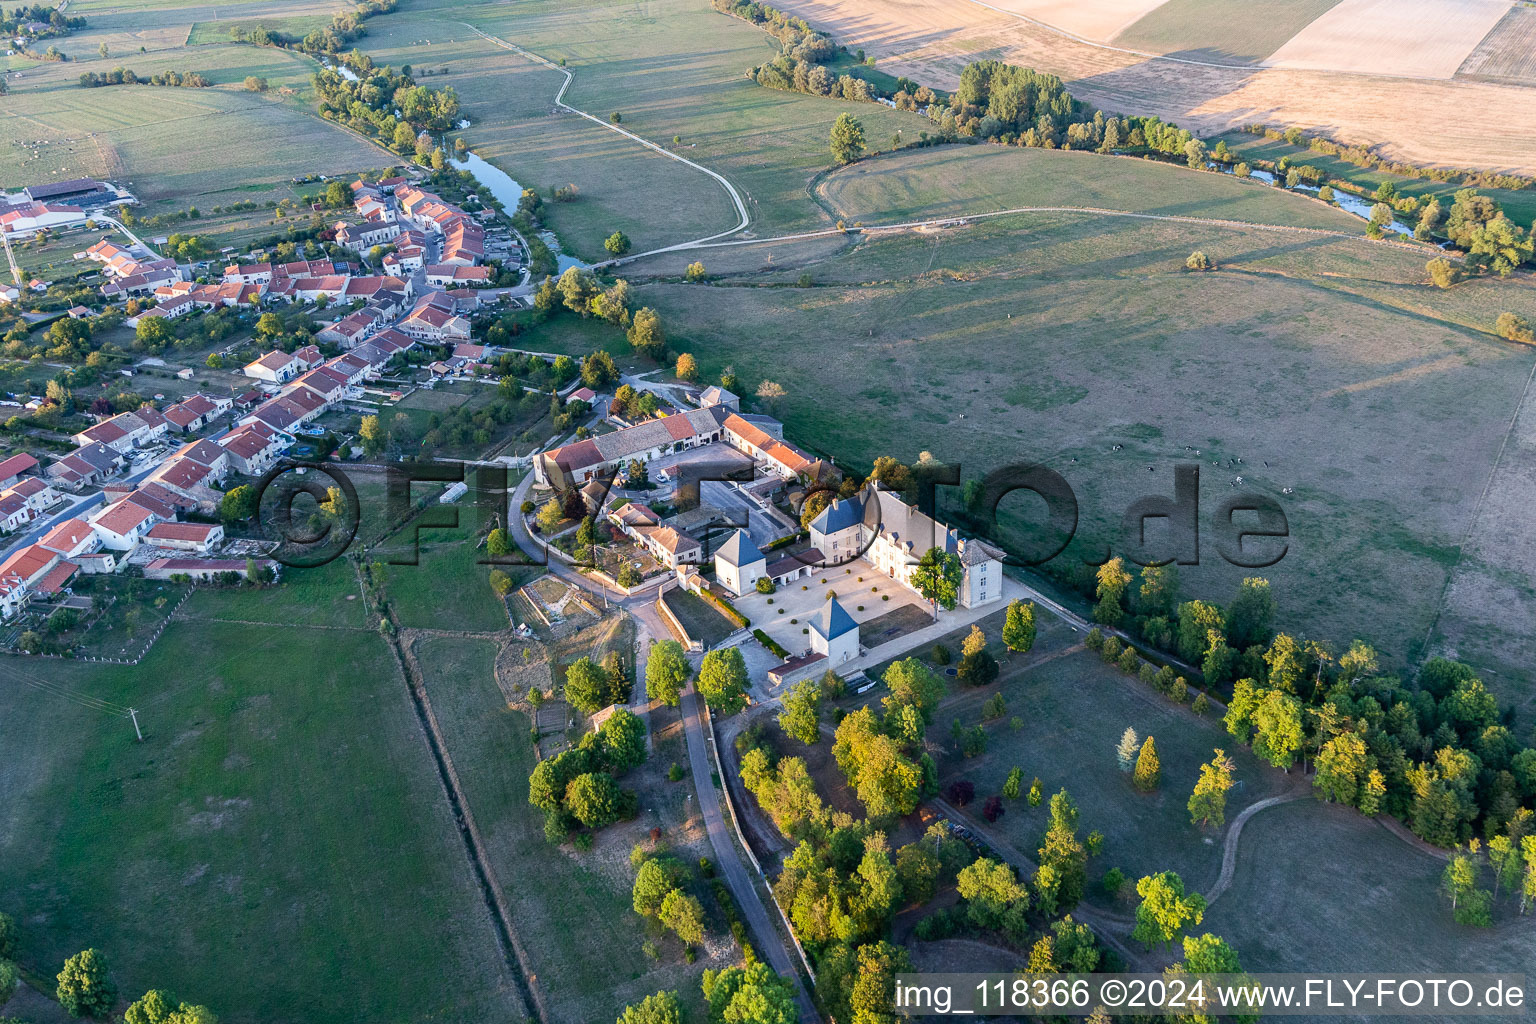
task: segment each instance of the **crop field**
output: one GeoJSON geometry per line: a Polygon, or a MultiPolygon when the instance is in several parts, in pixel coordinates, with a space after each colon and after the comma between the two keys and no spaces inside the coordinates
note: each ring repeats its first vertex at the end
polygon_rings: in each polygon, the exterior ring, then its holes
{"type": "Polygon", "coordinates": [[[701,0],[653,0],[638,17],[608,1],[558,5],[540,0],[511,12],[492,7],[380,17],[370,22],[369,51],[380,61],[449,69],[431,83],[455,86],[474,125],[464,133],[473,148],[522,183],[546,193],[557,184],[577,184],[581,198],[570,204],[547,204],[545,215],[573,255],[602,256],[601,239],[619,228],[641,249],[724,231],[736,222],[735,210],[718,182],[569,112],[551,113],[561,75],[472,34],[459,19],[552,61],[564,60],[575,78],[564,100],[603,119],[619,112],[623,127],[725,175],[742,191],[759,235],[830,224],[804,193],[811,175],[831,164],[826,143],[831,124],[846,108],[861,118],[872,148],[880,148],[900,129],[912,138],[928,121],[874,104],[855,104],[761,88],[742,77],[749,68],[773,58],[778,46],[764,31],[710,10],[701,0]]]}
{"type": "Polygon", "coordinates": [[[686,797],[687,785],[663,781],[668,763],[683,759],[680,727],[674,710],[664,708],[650,714],[654,749],[648,762],[624,778],[623,785],[642,793],[641,817],[634,823],[609,826],[587,854],[551,848],[543,837],[541,813],[528,804],[527,778],[535,762],[526,714],[509,708],[491,673],[496,649],[488,642],[435,639],[417,648],[427,672],[427,690],[479,830],[486,841],[489,861],[513,908],[514,926],[530,959],[537,989],[548,1005],[551,1020],[600,1020],[612,1015],[615,1007],[660,989],[677,989],[685,1004],[698,1008],[701,1002],[697,978],[705,966],[721,966],[713,954],[722,947],[712,934],[698,964],[688,966],[676,941],[658,941],[662,956],[653,960],[640,952],[650,933],[631,907],[629,849],[653,824],[662,826],[678,856],[689,863],[704,849],[686,797]]]}
{"type": "Polygon", "coordinates": [[[1258,63],[1341,0],[1279,0],[1258,5],[1240,0],[1169,0],[1146,13],[1112,39],[1116,46],[1219,63],[1258,63]]]}
{"type": "Polygon", "coordinates": [[[1457,72],[1458,77],[1506,80],[1527,84],[1536,83],[1536,8],[1516,3],[1469,55],[1457,72]]]}
{"type": "Polygon", "coordinates": [[[1107,159],[1097,154],[983,145],[968,147],[934,147],[864,160],[828,175],[817,188],[839,217],[850,223],[876,224],[965,215],[1035,206],[1067,206],[1121,210],[1165,216],[1185,216],[1279,224],[1363,234],[1362,220],[1306,197],[1224,175],[1192,173],[1179,166],[1133,159],[1107,159]]]}
{"type": "Polygon", "coordinates": [[[47,677],[56,686],[138,708],[146,740],[137,745],[130,722],[24,684],[39,663],[6,658],[0,670],[7,711],[0,719],[0,889],[21,927],[21,960],[25,969],[50,978],[66,956],[91,945],[104,951],[125,997],[159,986],[215,1008],[223,1021],[349,1021],[364,1004],[373,1020],[520,1020],[517,998],[398,671],[382,640],[372,632],[200,622],[172,625],[136,668],[48,662],[47,677]]]}
{"type": "MultiPolygon", "coordinates": [[[[1041,461],[1063,473],[1077,493],[1081,520],[1068,559],[1116,539],[1121,512],[1141,493],[1169,494],[1174,463],[1199,464],[1203,516],[1239,486],[1268,493],[1286,509],[1291,537],[1284,560],[1261,572],[1274,582],[1283,621],[1304,633],[1342,642],[1363,636],[1398,658],[1418,655],[1534,364],[1536,351],[1494,340],[1486,332],[1500,309],[1532,305],[1529,285],[1483,282],[1436,294],[1425,287],[1420,254],[1364,242],[1067,214],[1039,214],[863,242],[838,257],[706,287],[655,283],[638,289],[698,356],[706,379],[730,363],[748,384],[770,376],[789,391],[779,410],[798,443],[865,464],[882,453],[910,460],[924,449],[976,476],[1006,462],[1041,461]],[[1184,271],[1184,256],[1203,248],[1221,269],[1204,275],[1184,271]],[[801,271],[813,275],[812,289],[759,287],[794,282],[801,271]]],[[[1187,591],[1225,601],[1247,570],[1229,566],[1207,546],[1198,566],[1182,570],[1187,591]]],[[[1519,501],[1482,503],[1478,522],[1508,530],[1522,522],[1519,501]]],[[[1505,699],[1525,699],[1531,689],[1528,671],[1489,680],[1505,699]]],[[[1004,524],[1026,513],[1004,505],[1004,524]]]]}
{"type": "Polygon", "coordinates": [[[1233,885],[1207,913],[1201,928],[1224,936],[1241,952],[1245,968],[1275,971],[1364,971],[1509,970],[1536,960],[1536,935],[1527,918],[1516,915],[1506,890],[1501,892],[1492,929],[1458,927],[1438,886],[1445,862],[1414,847],[1376,823],[1347,808],[1304,801],[1265,809],[1247,823],[1240,839],[1233,885]],[[1297,914],[1298,898],[1305,900],[1306,913],[1297,914]]]}
{"type": "MultiPolygon", "coordinates": [[[[989,57],[1058,74],[1075,95],[1108,111],[1157,115],[1203,134],[1232,130],[1260,119],[1275,125],[1325,126],[1335,140],[1379,145],[1392,158],[1432,164],[1492,167],[1530,173],[1536,170],[1536,127],[1524,116],[1530,101],[1527,91],[1508,83],[1358,77],[1329,71],[1231,68],[1140,57],[1069,37],[1002,12],[998,6],[928,0],[785,0],[780,8],[832,33],[841,42],[876,56],[882,70],[946,89],[954,88],[965,63],[989,57]]],[[[1404,18],[1395,14],[1381,22],[1382,42],[1368,41],[1360,49],[1375,55],[1378,75],[1398,76],[1402,53],[1385,42],[1404,18]]],[[[1482,37],[1482,31],[1468,41],[1457,61],[1482,37]]]]}
{"type": "Polygon", "coordinates": [[[1099,0],[1093,3],[1073,3],[1062,0],[1005,0],[993,6],[1012,13],[1023,15],[1089,39],[1107,41],[1114,37],[1123,29],[1167,5],[1163,0],[1099,0]]]}
{"type": "Polygon", "coordinates": [[[1277,67],[1351,72],[1388,73],[1407,77],[1450,78],[1470,52],[1509,10],[1508,0],[1418,0],[1409,4],[1398,0],[1342,0],[1273,53],[1267,63],[1277,67]]]}

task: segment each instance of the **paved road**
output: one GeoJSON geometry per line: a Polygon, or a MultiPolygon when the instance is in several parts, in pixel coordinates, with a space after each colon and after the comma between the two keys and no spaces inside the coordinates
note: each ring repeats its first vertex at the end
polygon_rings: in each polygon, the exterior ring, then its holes
{"type": "MultiPolygon", "coordinates": [[[[713,772],[706,742],[702,708],[692,684],[683,694],[681,706],[690,766],[703,819],[715,856],[715,861],[732,892],[763,958],[774,970],[795,983],[803,1024],[819,1022],[821,1018],[800,978],[793,955],[774,926],[770,914],[753,883],[751,873],[725,821],[719,792],[713,783],[713,772]]],[[[655,590],[631,597],[609,589],[555,558],[548,558],[550,573],[607,599],[630,613],[637,620],[639,649],[633,703],[644,705],[643,681],[650,639],[664,639],[670,636],[654,606],[655,590]]],[[[529,535],[520,515],[510,515],[513,539],[528,556],[544,558],[540,544],[529,535]]],[[[510,497],[509,508],[518,508],[533,484],[531,473],[521,481],[510,497]]]]}

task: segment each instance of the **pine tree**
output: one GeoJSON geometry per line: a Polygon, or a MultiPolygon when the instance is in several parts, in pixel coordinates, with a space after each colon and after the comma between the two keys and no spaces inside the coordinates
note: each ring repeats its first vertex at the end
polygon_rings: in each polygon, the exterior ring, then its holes
{"type": "Polygon", "coordinates": [[[1011,800],[1018,799],[1021,793],[1022,785],[1022,769],[1014,765],[1008,776],[1002,791],[1002,795],[1011,800]]]}
{"type": "Polygon", "coordinates": [[[1128,727],[1123,734],[1116,748],[1116,754],[1119,767],[1122,772],[1130,773],[1134,769],[1139,746],[1139,738],[1134,728],[1128,727]]]}
{"type": "Polygon", "coordinates": [[[1155,790],[1160,783],[1160,762],[1156,751],[1153,737],[1149,735],[1143,744],[1136,761],[1133,777],[1133,783],[1140,792],[1149,793],[1155,790]]]}

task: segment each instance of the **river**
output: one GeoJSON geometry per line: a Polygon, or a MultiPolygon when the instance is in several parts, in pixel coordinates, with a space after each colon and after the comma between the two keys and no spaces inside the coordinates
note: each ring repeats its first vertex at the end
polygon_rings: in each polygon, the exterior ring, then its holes
{"type": "MultiPolygon", "coordinates": [[[[1368,200],[1339,189],[1334,189],[1332,202],[1341,209],[1368,221],[1374,201],[1368,200]]],[[[1250,177],[1279,187],[1283,187],[1274,173],[1259,169],[1250,169],[1250,177]]],[[[1414,227],[1394,218],[1389,226],[1392,231],[1412,236],[1414,227]]],[[[1293,190],[1316,196],[1319,191],[1319,186],[1300,184],[1293,190]]],[[[1234,174],[1233,166],[1210,162],[1207,167],[1228,174],[1234,174]]]]}
{"type": "MultiPolygon", "coordinates": [[[[462,158],[455,156],[452,161],[457,168],[467,171],[498,200],[509,213],[517,211],[523,192],[522,186],[505,172],[471,152],[466,152],[462,158]]],[[[539,236],[556,257],[558,270],[561,274],[572,266],[586,268],[591,265],[562,253],[560,243],[552,231],[539,231],[539,236]]]]}

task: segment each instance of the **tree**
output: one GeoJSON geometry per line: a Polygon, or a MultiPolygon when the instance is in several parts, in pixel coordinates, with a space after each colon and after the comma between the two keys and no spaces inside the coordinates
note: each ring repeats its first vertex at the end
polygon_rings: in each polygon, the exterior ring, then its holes
{"type": "Polygon", "coordinates": [[[496,527],[487,536],[487,552],[491,557],[502,558],[511,553],[512,546],[505,528],[496,527]]]}
{"type": "Polygon", "coordinates": [[[1098,599],[1093,612],[1093,621],[1112,627],[1120,625],[1124,618],[1123,596],[1131,581],[1131,576],[1125,568],[1124,560],[1118,556],[1110,559],[1100,566],[1096,575],[1096,595],[1098,599]]]}
{"type": "Polygon", "coordinates": [[[565,697],[572,706],[586,714],[591,714],[608,706],[608,680],[606,672],[589,657],[583,656],[570,664],[567,669],[565,688],[565,697]]]}
{"type": "Polygon", "coordinates": [[[805,679],[795,685],[783,699],[783,709],[778,718],[781,727],[787,735],[807,745],[815,744],[819,738],[819,722],[821,695],[819,684],[812,679],[805,679]]]}
{"type": "Polygon", "coordinates": [[[1243,580],[1235,597],[1228,607],[1226,615],[1226,638],[1233,648],[1241,652],[1255,644],[1268,644],[1272,635],[1271,625],[1275,611],[1275,605],[1268,581],[1258,577],[1251,577],[1243,580]]]}
{"type": "Polygon", "coordinates": [[[1032,648],[1036,634],[1034,603],[1016,599],[1008,605],[1002,636],[1007,649],[1013,653],[1026,653],[1032,648]]]}
{"type": "Polygon", "coordinates": [[[685,280],[691,283],[695,283],[703,281],[707,279],[707,273],[704,265],[700,260],[689,264],[685,271],[685,280]]]}
{"type": "Polygon", "coordinates": [[[1450,261],[1443,257],[1437,257],[1426,262],[1426,269],[1433,285],[1441,289],[1448,289],[1459,281],[1459,273],[1457,267],[1450,261]]]}
{"type": "Polygon", "coordinates": [[[799,1016],[793,986],[760,960],[717,970],[709,969],[704,972],[702,984],[712,1024],[798,1024],[799,1016]]]}
{"type": "Polygon", "coordinates": [[[889,692],[881,702],[888,719],[898,717],[901,709],[907,707],[914,708],[924,728],[931,723],[934,711],[946,691],[943,679],[918,660],[910,657],[889,665],[882,678],[889,692]]]}
{"type": "Polygon", "coordinates": [[[242,484],[233,487],[225,493],[220,502],[220,519],[227,524],[244,521],[250,518],[256,511],[257,496],[255,490],[249,485],[242,484]]]}
{"type": "Polygon", "coordinates": [[[56,996],[63,1009],[73,1017],[103,1018],[108,1015],[116,1001],[117,989],[110,977],[105,959],[99,951],[91,947],[68,958],[57,976],[56,996]]]}
{"type": "Polygon", "coordinates": [[[675,376],[682,380],[693,382],[698,380],[698,367],[695,357],[688,353],[683,353],[678,356],[675,366],[675,376]]]}
{"type": "Polygon", "coordinates": [[[631,242],[623,232],[617,230],[604,240],[604,247],[611,255],[620,256],[631,250],[631,242]]]}
{"type": "Polygon", "coordinates": [[[1193,824],[1222,826],[1224,822],[1226,794],[1232,787],[1235,764],[1222,749],[1217,748],[1211,761],[1201,766],[1199,777],[1187,805],[1193,824]]]}
{"type": "Polygon", "coordinates": [[[771,408],[787,396],[787,390],[777,382],[770,380],[763,380],[756,391],[756,396],[771,408]]]}
{"type": "Polygon", "coordinates": [[[884,732],[872,708],[866,706],[846,716],[837,728],[833,754],[841,770],[872,819],[910,813],[916,806],[924,781],[923,769],[903,752],[902,742],[884,732]]]}
{"type": "Polygon", "coordinates": [[[151,990],[129,1007],[124,1016],[124,1024],[218,1024],[217,1018],[208,1007],[180,1002],[175,996],[162,990],[151,990]]]}
{"type": "Polygon", "coordinates": [[[1018,766],[1014,766],[1008,775],[1002,790],[1002,795],[1011,800],[1018,799],[1021,793],[1022,785],[1022,769],[1018,766]]]}
{"type": "Polygon", "coordinates": [[[595,735],[595,740],[582,739],[584,743],[590,742],[601,750],[603,762],[613,771],[622,774],[644,762],[647,756],[645,724],[639,717],[625,708],[617,708],[602,724],[595,735]]]}
{"type": "Polygon", "coordinates": [[[654,359],[659,359],[666,347],[665,338],[659,314],[652,307],[643,307],[635,313],[627,335],[628,340],[635,350],[654,359]]]}
{"type": "Polygon", "coordinates": [[[737,713],[745,707],[748,678],[743,656],[738,647],[728,647],[706,653],[700,668],[696,687],[706,704],[712,711],[729,716],[737,713]]]}
{"type": "Polygon", "coordinates": [[[541,507],[537,516],[537,523],[543,530],[548,531],[555,529],[565,518],[563,505],[558,498],[552,497],[541,507]]]}
{"type": "Polygon", "coordinates": [[[958,555],[931,546],[922,556],[910,575],[911,584],[923,598],[929,601],[936,621],[938,617],[938,609],[951,610],[956,606],[963,570],[958,555]]]}
{"type": "Polygon", "coordinates": [[[977,927],[1020,937],[1026,934],[1028,926],[1026,916],[1030,901],[1028,888],[1019,881],[1010,865],[982,857],[963,868],[957,875],[957,889],[965,900],[967,917],[977,927]]]}
{"type": "Polygon", "coordinates": [[[1156,751],[1153,737],[1149,735],[1143,743],[1137,758],[1133,776],[1133,784],[1140,792],[1149,793],[1155,790],[1160,783],[1160,762],[1156,751]]]}
{"type": "Polygon", "coordinates": [[[846,165],[861,158],[865,150],[865,138],[861,122],[845,111],[837,118],[830,132],[831,153],[837,165],[846,165]]]}
{"type": "Polygon", "coordinates": [[[997,663],[988,650],[984,646],[974,652],[963,655],[957,669],[957,678],[961,681],[974,686],[985,686],[996,680],[999,673],[997,663]]]}
{"type": "Polygon", "coordinates": [[[660,922],[675,933],[681,941],[690,946],[702,941],[704,933],[703,913],[699,900],[680,889],[674,889],[664,898],[657,915],[660,922]]]}
{"type": "Polygon", "coordinates": [[[606,389],[608,385],[619,379],[619,373],[611,355],[605,351],[597,351],[583,359],[580,372],[583,383],[594,390],[599,391],[606,389]]]}
{"type": "Polygon", "coordinates": [[[1300,705],[1297,699],[1279,690],[1265,690],[1252,713],[1253,722],[1257,730],[1253,740],[1253,751],[1274,766],[1288,771],[1295,760],[1303,739],[1300,705]]]}
{"type": "Polygon", "coordinates": [[[1135,767],[1140,746],[1140,740],[1134,728],[1127,727],[1116,747],[1116,754],[1118,767],[1122,772],[1131,773],[1135,767]]]}
{"type": "Polygon", "coordinates": [[[684,1024],[684,1010],[676,991],[660,991],[652,995],[645,997],[640,1003],[627,1006],[617,1019],[615,1024],[684,1024]]]}
{"type": "Polygon", "coordinates": [[[680,643],[669,639],[657,643],[651,647],[646,668],[646,690],[648,698],[674,707],[679,704],[681,692],[691,674],[685,651],[680,643]]]}
{"type": "Polygon", "coordinates": [[[606,772],[589,772],[577,776],[567,787],[564,802],[567,809],[582,824],[590,828],[600,828],[618,819],[623,802],[620,790],[612,775],[606,772]]]}
{"type": "Polygon", "coordinates": [[[263,340],[270,341],[282,336],[286,330],[281,317],[277,313],[269,311],[264,313],[259,317],[256,327],[256,333],[263,340]]]}
{"type": "Polygon", "coordinates": [[[1204,271],[1212,269],[1213,264],[1208,257],[1203,251],[1195,250],[1187,257],[1185,265],[1187,269],[1197,271],[1204,271]]]}
{"type": "Polygon", "coordinates": [[[0,911],[0,960],[14,960],[17,952],[17,930],[13,917],[0,911]]]}
{"type": "Polygon", "coordinates": [[[1497,316],[1495,327],[1499,336],[1507,340],[1529,344],[1536,340],[1536,335],[1529,321],[1524,317],[1512,312],[1506,311],[1501,313],[1497,316]]]}
{"type": "Polygon", "coordinates": [[[1183,879],[1175,872],[1165,871],[1158,874],[1144,877],[1137,882],[1136,891],[1143,899],[1136,912],[1136,924],[1131,937],[1145,944],[1148,950],[1169,944],[1188,924],[1201,924],[1207,901],[1198,893],[1186,893],[1183,879]]]}

